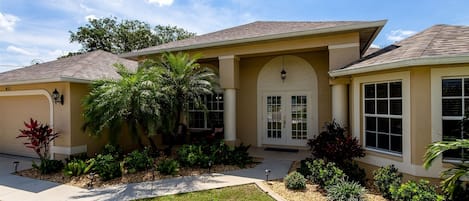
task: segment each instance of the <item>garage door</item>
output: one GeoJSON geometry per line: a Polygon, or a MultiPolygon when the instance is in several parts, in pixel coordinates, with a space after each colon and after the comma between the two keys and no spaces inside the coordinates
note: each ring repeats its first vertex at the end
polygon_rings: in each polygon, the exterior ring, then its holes
{"type": "Polygon", "coordinates": [[[37,157],[36,153],[31,149],[27,148],[22,144],[27,140],[24,138],[15,138],[20,134],[19,129],[24,129],[24,122],[29,120],[31,118],[35,119],[43,123],[49,124],[49,106],[48,99],[42,95],[30,95],[26,96],[0,96],[0,153],[32,157],[37,157]]]}

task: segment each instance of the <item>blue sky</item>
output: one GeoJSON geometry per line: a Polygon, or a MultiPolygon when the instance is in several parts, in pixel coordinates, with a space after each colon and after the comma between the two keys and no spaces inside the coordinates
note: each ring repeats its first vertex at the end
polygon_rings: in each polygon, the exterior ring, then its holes
{"type": "Polygon", "coordinates": [[[78,51],[81,47],[78,43],[69,44],[69,31],[76,31],[78,27],[85,25],[88,18],[97,18],[114,16],[120,19],[136,19],[155,25],[176,25],[198,34],[202,34],[259,20],[284,21],[379,20],[385,19],[389,20],[373,45],[383,47],[436,24],[469,25],[469,1],[459,0],[398,0],[388,1],[366,0],[226,0],[77,0],[0,0],[0,72],[29,65],[34,61],[43,62],[53,60],[72,51],[78,51]]]}

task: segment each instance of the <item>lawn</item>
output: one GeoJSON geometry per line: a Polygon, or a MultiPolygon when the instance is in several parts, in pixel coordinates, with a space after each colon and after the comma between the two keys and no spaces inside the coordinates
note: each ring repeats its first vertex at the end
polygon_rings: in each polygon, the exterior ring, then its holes
{"type": "Polygon", "coordinates": [[[194,201],[219,200],[228,201],[273,201],[275,200],[261,190],[254,184],[248,184],[250,185],[245,185],[215,189],[203,191],[195,192],[173,195],[151,198],[141,199],[137,201],[189,201],[187,200],[194,201]]]}

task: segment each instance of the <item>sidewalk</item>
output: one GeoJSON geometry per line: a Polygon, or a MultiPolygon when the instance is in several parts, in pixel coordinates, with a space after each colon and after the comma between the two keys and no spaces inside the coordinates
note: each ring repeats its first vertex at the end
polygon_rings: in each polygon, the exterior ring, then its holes
{"type": "Polygon", "coordinates": [[[63,185],[51,182],[27,178],[14,175],[0,175],[0,200],[5,201],[13,200],[36,201],[55,200],[59,201],[66,200],[131,200],[141,198],[151,197],[182,193],[212,189],[258,182],[265,180],[265,169],[271,169],[269,179],[274,179],[283,178],[287,173],[290,167],[292,161],[266,157],[262,163],[253,168],[226,172],[222,174],[209,174],[197,176],[190,176],[161,180],[150,182],[134,183],[103,188],[98,188],[89,190],[67,185],[63,185]]]}

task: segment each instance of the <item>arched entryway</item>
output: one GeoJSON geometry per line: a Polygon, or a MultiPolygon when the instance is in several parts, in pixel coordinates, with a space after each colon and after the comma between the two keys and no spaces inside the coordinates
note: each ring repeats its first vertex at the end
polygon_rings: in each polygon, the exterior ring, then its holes
{"type": "Polygon", "coordinates": [[[269,61],[260,71],[257,82],[258,106],[257,117],[258,121],[258,146],[266,146],[270,145],[285,146],[306,146],[307,139],[313,138],[313,133],[318,132],[318,116],[317,109],[318,105],[317,92],[317,76],[313,67],[306,61],[300,57],[289,55],[285,55],[276,57],[269,61]],[[284,69],[286,73],[286,77],[282,81],[281,74],[284,69]]]}

